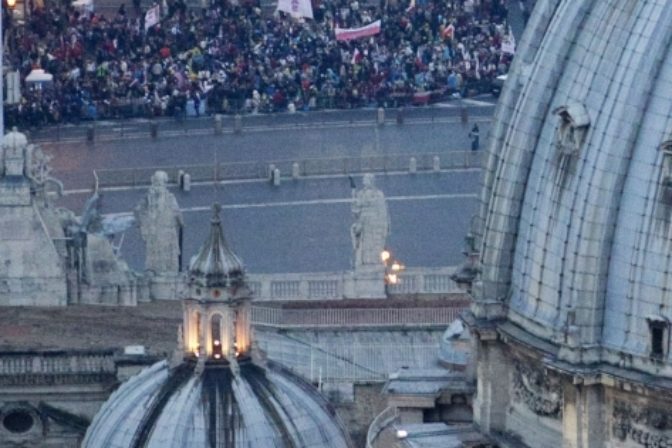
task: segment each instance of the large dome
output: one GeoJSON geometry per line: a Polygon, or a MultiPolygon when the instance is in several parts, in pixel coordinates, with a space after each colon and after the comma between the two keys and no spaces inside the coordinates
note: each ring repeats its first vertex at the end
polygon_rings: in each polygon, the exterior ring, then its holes
{"type": "Polygon", "coordinates": [[[669,321],[672,316],[670,297],[672,280],[672,3],[668,0],[539,0],[525,33],[497,109],[484,182],[480,226],[481,282],[475,286],[476,308],[489,306],[529,333],[544,340],[592,352],[584,361],[627,362],[633,356],[646,360],[651,357],[666,358],[667,349],[656,346],[656,337],[669,346],[669,321]]]}
{"type": "Polygon", "coordinates": [[[259,448],[274,447],[348,447],[347,436],[324,401],[312,387],[290,374],[277,368],[263,369],[251,363],[241,364],[238,375],[227,367],[217,368],[207,367],[201,375],[194,372],[195,363],[184,363],[171,370],[165,360],[146,369],[121,386],[100,409],[87,432],[83,447],[100,448],[154,447],[158,448],[233,447],[259,448]]]}

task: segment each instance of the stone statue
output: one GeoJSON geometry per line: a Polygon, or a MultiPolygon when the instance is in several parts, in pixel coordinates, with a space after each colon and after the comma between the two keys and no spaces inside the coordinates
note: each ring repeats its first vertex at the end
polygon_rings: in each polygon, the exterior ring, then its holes
{"type": "Polygon", "coordinates": [[[354,222],[351,227],[351,235],[354,253],[354,264],[355,270],[365,266],[382,266],[381,253],[384,249],[390,230],[389,216],[386,201],[383,192],[374,186],[374,176],[366,173],[363,178],[363,187],[358,190],[353,190],[353,198],[352,211],[354,222]]]}
{"type": "Polygon", "coordinates": [[[25,135],[17,131],[15,126],[11,132],[7,133],[4,137],[2,144],[2,163],[0,175],[11,176],[24,176],[26,171],[26,166],[30,166],[27,155],[28,142],[25,135]]]}
{"type": "Polygon", "coordinates": [[[142,237],[146,245],[146,257],[145,268],[156,273],[176,273],[180,270],[181,236],[183,221],[182,215],[175,197],[167,188],[168,175],[162,171],[158,171],[151,177],[151,186],[146,197],[142,199],[135,209],[135,215],[140,227],[142,237]]]}

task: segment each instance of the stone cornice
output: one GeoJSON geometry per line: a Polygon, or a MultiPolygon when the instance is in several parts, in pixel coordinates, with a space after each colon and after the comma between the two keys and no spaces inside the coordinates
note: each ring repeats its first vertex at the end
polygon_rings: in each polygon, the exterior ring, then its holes
{"type": "Polygon", "coordinates": [[[592,385],[600,384],[606,387],[618,387],[644,394],[648,391],[669,394],[672,400],[672,379],[667,378],[636,370],[612,365],[604,362],[586,363],[572,363],[559,359],[558,355],[562,347],[537,337],[510,322],[501,322],[496,325],[496,331],[499,339],[506,344],[523,351],[529,356],[533,356],[546,368],[571,377],[574,384],[592,385]]]}

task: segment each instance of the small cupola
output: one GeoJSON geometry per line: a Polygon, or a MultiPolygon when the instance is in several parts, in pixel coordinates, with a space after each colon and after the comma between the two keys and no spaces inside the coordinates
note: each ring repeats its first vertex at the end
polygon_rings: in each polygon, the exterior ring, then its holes
{"type": "Polygon", "coordinates": [[[228,363],[235,364],[242,359],[249,359],[251,346],[250,310],[251,292],[246,285],[243,264],[239,258],[228,246],[223,234],[220,216],[221,206],[214,204],[211,222],[210,234],[190,264],[189,275],[189,296],[183,300],[184,317],[181,352],[188,358],[197,357],[200,363],[228,363]]]}
{"type": "Polygon", "coordinates": [[[225,299],[235,297],[239,288],[245,285],[245,276],[243,264],[239,257],[229,248],[223,234],[220,216],[221,205],[215,203],[212,208],[213,212],[209,237],[204,243],[195,257],[191,260],[189,272],[189,283],[191,296],[198,299],[205,296],[215,299],[225,299]]]}

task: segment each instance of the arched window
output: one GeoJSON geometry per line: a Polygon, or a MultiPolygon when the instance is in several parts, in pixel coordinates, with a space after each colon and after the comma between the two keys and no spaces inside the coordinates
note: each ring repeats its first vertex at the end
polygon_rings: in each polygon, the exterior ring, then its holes
{"type": "Polygon", "coordinates": [[[211,350],[214,358],[219,359],[223,357],[222,340],[222,316],[218,314],[214,314],[211,319],[211,329],[210,327],[212,345],[211,350]]]}
{"type": "Polygon", "coordinates": [[[196,354],[200,353],[201,327],[201,315],[199,311],[194,311],[193,316],[194,331],[192,334],[192,338],[194,350],[196,354]]]}

